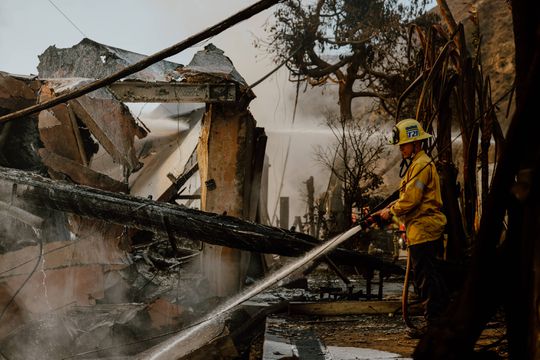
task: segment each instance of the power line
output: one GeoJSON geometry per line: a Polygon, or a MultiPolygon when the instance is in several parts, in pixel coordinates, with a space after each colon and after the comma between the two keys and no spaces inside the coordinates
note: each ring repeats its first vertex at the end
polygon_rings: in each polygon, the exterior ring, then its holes
{"type": "Polygon", "coordinates": [[[48,0],[49,3],[68,21],[73,25],[73,26],[83,37],[88,38],[88,37],[72,20],[55,4],[54,4],[52,0],[48,0]]]}
{"type": "MultiPolygon", "coordinates": [[[[302,45],[295,50],[285,59],[282,62],[269,72],[258,80],[251,84],[246,91],[251,89],[258,85],[265,80],[284,65],[297,53],[304,47],[302,45]]],[[[294,118],[293,121],[294,123],[294,118]]]]}
{"type": "Polygon", "coordinates": [[[32,270],[28,276],[23,282],[20,286],[11,297],[0,313],[0,320],[2,319],[7,310],[13,302],[15,298],[24,287],[36,271],[43,258],[43,240],[41,234],[42,233],[38,233],[39,245],[39,254],[38,259],[35,264],[32,270]]]}

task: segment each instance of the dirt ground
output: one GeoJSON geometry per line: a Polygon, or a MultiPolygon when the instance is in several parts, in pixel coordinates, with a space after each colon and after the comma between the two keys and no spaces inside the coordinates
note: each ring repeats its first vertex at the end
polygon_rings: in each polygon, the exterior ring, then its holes
{"type": "MultiPolygon", "coordinates": [[[[392,317],[385,315],[364,315],[333,317],[292,316],[282,315],[289,321],[287,325],[304,330],[312,330],[321,340],[327,346],[369,348],[398,354],[406,358],[411,357],[418,340],[412,339],[407,335],[405,325],[400,317],[392,317]]],[[[504,324],[497,321],[490,322],[482,334],[477,345],[477,350],[488,348],[496,353],[500,359],[508,359],[506,344],[504,324]]],[[[253,343],[249,359],[254,360],[262,359],[263,336],[259,336],[253,343]]]]}
{"type": "MultiPolygon", "coordinates": [[[[418,340],[410,338],[407,334],[407,330],[400,313],[393,315],[384,314],[378,315],[320,316],[316,316],[281,314],[275,315],[286,320],[286,326],[291,327],[291,333],[296,329],[314,332],[325,346],[350,347],[379,350],[398,354],[405,358],[411,357],[418,340]]],[[[341,300],[321,295],[320,288],[335,287],[343,286],[331,271],[322,267],[308,276],[308,289],[294,289],[274,288],[259,296],[259,300],[271,303],[278,301],[337,301],[341,300]]],[[[485,349],[493,351],[502,359],[508,359],[504,321],[503,317],[499,316],[490,322],[480,337],[477,346],[477,350],[485,349]]],[[[400,300],[403,278],[398,276],[385,280],[383,300],[400,300]]],[[[249,360],[262,360],[264,336],[258,336],[252,343],[249,360]]],[[[366,281],[360,276],[353,276],[349,276],[356,289],[363,289],[366,281]]],[[[423,321],[421,315],[412,318],[414,324],[421,325],[423,321]]]]}

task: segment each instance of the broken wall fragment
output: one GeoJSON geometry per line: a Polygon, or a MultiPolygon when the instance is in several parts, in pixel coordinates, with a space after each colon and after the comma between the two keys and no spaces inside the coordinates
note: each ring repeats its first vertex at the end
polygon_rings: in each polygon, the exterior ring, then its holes
{"type": "MultiPolygon", "coordinates": [[[[41,144],[37,130],[36,115],[31,115],[20,119],[16,122],[11,122],[0,124],[0,165],[29,170],[35,170],[40,169],[42,165],[38,155],[35,153],[34,149],[39,148],[41,144]]],[[[42,83],[34,77],[21,76],[0,72],[0,115],[4,115],[24,108],[35,104],[38,91],[42,83]]]]}

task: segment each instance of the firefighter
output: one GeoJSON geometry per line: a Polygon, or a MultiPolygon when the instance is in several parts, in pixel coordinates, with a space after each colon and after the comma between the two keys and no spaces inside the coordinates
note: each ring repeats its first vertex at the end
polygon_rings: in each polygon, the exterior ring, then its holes
{"type": "Polygon", "coordinates": [[[399,146],[403,158],[400,174],[401,178],[399,199],[384,209],[380,211],[380,216],[387,221],[395,215],[401,222],[405,224],[411,268],[414,274],[413,279],[422,299],[425,303],[424,317],[429,325],[437,320],[448,303],[448,292],[440,273],[434,264],[440,248],[440,243],[446,222],[446,217],[441,211],[442,203],[439,178],[434,164],[430,157],[422,149],[423,143],[432,136],[424,131],[421,125],[415,119],[406,119],[401,121],[394,126],[392,143],[399,146]]]}

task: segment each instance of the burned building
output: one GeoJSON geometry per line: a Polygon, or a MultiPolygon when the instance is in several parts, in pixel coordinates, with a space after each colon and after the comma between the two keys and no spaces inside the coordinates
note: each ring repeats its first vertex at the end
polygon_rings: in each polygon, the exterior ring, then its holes
{"type": "MultiPolygon", "coordinates": [[[[318,241],[307,236],[256,224],[267,222],[264,170],[266,136],[249,111],[248,106],[254,93],[221,50],[210,44],[196,54],[188,66],[162,61],[112,84],[37,113],[2,125],[2,210],[5,214],[0,267],[0,305],[3,309],[0,331],[2,355],[10,359],[39,356],[46,358],[94,355],[135,354],[163,340],[206,309],[203,304],[212,304],[211,296],[222,298],[236,294],[244,287],[247,276],[261,276],[267,267],[262,253],[298,256],[314,247],[318,241]],[[156,285],[157,269],[178,269],[189,262],[196,269],[189,285],[180,276],[162,280],[169,285],[156,285]],[[134,115],[125,103],[160,103],[147,117],[134,115]],[[22,354],[19,349],[25,333],[35,338],[22,354]],[[153,122],[169,123],[166,131],[157,131],[153,122]],[[43,344],[52,344],[44,353],[43,344]]],[[[72,48],[61,49],[51,46],[40,56],[39,75],[34,78],[2,73],[0,104],[2,115],[55,98],[140,61],[145,56],[84,39],[72,48]]],[[[340,249],[333,257],[335,261],[348,263],[365,262],[367,266],[400,273],[401,268],[371,257],[340,249]]]]}

